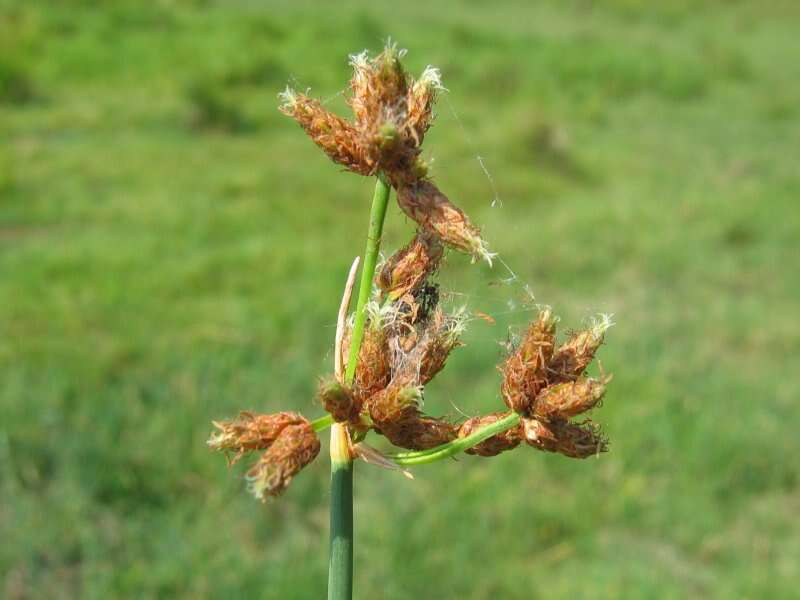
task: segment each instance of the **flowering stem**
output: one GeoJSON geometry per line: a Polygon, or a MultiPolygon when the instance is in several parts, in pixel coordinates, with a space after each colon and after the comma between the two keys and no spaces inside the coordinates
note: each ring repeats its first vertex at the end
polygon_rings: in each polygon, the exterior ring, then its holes
{"type": "Polygon", "coordinates": [[[345,377],[346,383],[351,384],[354,378],[357,364],[357,359],[363,337],[366,319],[365,307],[369,300],[372,290],[372,284],[378,256],[390,190],[388,183],[380,175],[377,180],[372,203],[369,228],[357,303],[345,377]]]}
{"type": "MultiPolygon", "coordinates": [[[[328,600],[352,600],[353,560],[353,466],[347,425],[334,423],[331,430],[331,496],[330,519],[330,547],[328,600]]],[[[353,383],[366,321],[366,305],[369,300],[379,251],[390,190],[388,183],[380,175],[377,180],[371,208],[369,228],[353,328],[345,377],[345,381],[348,385],[353,383]]],[[[328,424],[328,419],[324,417],[312,422],[315,430],[324,429],[328,424]]]]}
{"type": "Polygon", "coordinates": [[[328,600],[350,600],[352,596],[353,562],[353,465],[349,447],[348,431],[344,423],[334,423],[331,429],[330,455],[331,459],[331,498],[328,600]]]}
{"type": "Polygon", "coordinates": [[[507,430],[519,424],[520,420],[519,414],[513,412],[506,417],[467,436],[428,450],[413,452],[406,452],[389,455],[388,458],[394,461],[397,465],[406,466],[428,464],[460,453],[499,433],[507,430]]]}

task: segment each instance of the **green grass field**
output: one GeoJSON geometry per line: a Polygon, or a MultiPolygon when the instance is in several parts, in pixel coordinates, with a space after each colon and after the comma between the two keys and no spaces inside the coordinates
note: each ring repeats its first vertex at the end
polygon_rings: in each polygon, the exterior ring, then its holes
{"type": "MultiPolygon", "coordinates": [[[[597,460],[576,461],[523,449],[487,461],[472,457],[416,468],[414,481],[361,464],[356,472],[356,597],[373,599],[594,598],[794,598],[800,578],[800,414],[797,353],[800,349],[800,144],[800,6],[793,2],[724,1],[651,3],[643,0],[376,2],[104,2],[0,0],[0,595],[4,598],[322,598],[327,580],[328,452],[299,476],[283,499],[261,506],[243,490],[244,463],[231,470],[204,446],[212,421],[246,408],[267,412],[289,407],[316,417],[316,377],[330,372],[336,310],[349,263],[362,249],[372,182],[338,171],[277,108],[276,94],[290,81],[342,110],[348,52],[379,48],[388,35],[410,50],[405,64],[414,72],[437,64],[449,89],[426,145],[439,185],[472,216],[509,267],[473,265],[464,256],[450,255],[440,278],[449,303],[495,316],[496,325],[478,319],[425,400],[428,412],[456,416],[498,409],[500,343],[531,317],[527,289],[561,315],[564,328],[577,327],[598,312],[612,312],[616,322],[599,357],[615,377],[603,407],[594,414],[612,439],[612,451],[597,460]]],[[[414,229],[393,203],[387,220],[386,249],[402,245],[414,229]]]]}

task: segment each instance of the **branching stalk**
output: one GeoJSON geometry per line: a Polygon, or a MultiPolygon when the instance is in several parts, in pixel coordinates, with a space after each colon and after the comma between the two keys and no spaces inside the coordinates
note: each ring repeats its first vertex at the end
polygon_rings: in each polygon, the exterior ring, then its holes
{"type": "Polygon", "coordinates": [[[398,453],[387,456],[398,465],[405,466],[428,464],[460,453],[482,442],[496,434],[500,433],[518,425],[521,417],[516,413],[511,413],[506,417],[467,436],[437,447],[423,451],[398,453]]]}

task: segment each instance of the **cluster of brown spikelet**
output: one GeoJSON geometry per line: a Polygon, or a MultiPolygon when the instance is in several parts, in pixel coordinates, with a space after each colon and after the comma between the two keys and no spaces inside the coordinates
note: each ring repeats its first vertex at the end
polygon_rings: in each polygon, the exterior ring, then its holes
{"type": "MultiPolygon", "coordinates": [[[[486,456],[492,456],[514,448],[523,440],[535,448],[575,458],[584,458],[606,451],[607,443],[596,424],[586,421],[580,423],[570,422],[571,418],[591,410],[601,401],[610,376],[597,379],[583,376],[603,341],[605,332],[611,324],[607,317],[596,322],[589,329],[572,334],[561,346],[556,346],[556,319],[549,308],[544,308],[529,326],[523,338],[499,368],[503,376],[501,394],[507,407],[521,416],[521,425],[488,439],[466,452],[486,456]]],[[[505,417],[508,413],[503,412],[467,420],[458,432],[461,437],[468,435],[478,428],[505,417]]]]}
{"type": "Polygon", "coordinates": [[[381,54],[371,59],[366,52],[350,57],[354,73],[350,83],[349,104],[355,117],[349,121],[325,109],[319,101],[288,88],[282,95],[281,111],[296,120],[316,144],[335,162],[355,173],[367,176],[384,175],[397,192],[398,204],[404,212],[430,234],[435,236],[448,246],[491,262],[492,257],[478,229],[460,209],[448,199],[429,178],[427,166],[421,157],[421,145],[433,119],[433,107],[438,93],[443,90],[438,69],[427,67],[418,80],[411,78],[401,64],[402,51],[389,45],[381,54]]]}
{"type": "MultiPolygon", "coordinates": [[[[419,224],[414,239],[386,260],[375,276],[376,296],[367,307],[367,324],[358,354],[353,385],[346,385],[340,373],[319,383],[319,404],[339,423],[347,423],[353,438],[362,439],[370,430],[383,436],[397,447],[423,451],[462,438],[511,414],[500,412],[473,418],[459,424],[423,413],[424,387],[443,369],[451,352],[459,346],[466,320],[463,310],[447,315],[439,306],[438,286],[432,282],[448,246],[490,260],[490,256],[476,226],[428,179],[420,154],[421,143],[431,123],[434,100],[441,87],[438,72],[429,66],[416,82],[407,75],[400,64],[401,52],[390,46],[372,60],[364,53],[353,57],[350,105],[355,116],[352,122],[331,113],[309,96],[286,90],[281,110],[294,118],[333,161],[360,175],[382,174],[396,190],[400,207],[419,224]]],[[[538,449],[582,459],[606,450],[606,444],[597,427],[588,421],[577,423],[569,420],[594,408],[602,397],[609,378],[591,379],[584,375],[602,341],[609,323],[606,319],[556,345],[556,318],[544,308],[499,368],[503,377],[501,394],[508,409],[520,415],[519,424],[468,449],[468,453],[489,457],[517,447],[523,441],[538,449]]],[[[293,411],[261,416],[245,411],[236,420],[213,423],[217,429],[207,444],[231,455],[233,463],[252,450],[263,454],[246,475],[253,493],[262,500],[283,492],[295,475],[319,454],[320,443],[309,420],[293,411]]],[[[353,324],[345,324],[336,363],[346,368],[353,324]]]]}

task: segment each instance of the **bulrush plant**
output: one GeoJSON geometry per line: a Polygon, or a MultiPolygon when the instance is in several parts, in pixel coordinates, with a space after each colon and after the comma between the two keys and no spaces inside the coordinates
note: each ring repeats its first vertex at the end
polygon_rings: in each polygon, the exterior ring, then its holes
{"type": "Polygon", "coordinates": [[[434,462],[463,452],[488,458],[524,445],[574,458],[592,457],[607,450],[607,442],[594,422],[574,420],[594,408],[603,397],[609,377],[592,378],[585,375],[611,324],[607,317],[557,343],[557,319],[549,308],[542,308],[499,367],[502,378],[500,393],[506,409],[459,423],[423,412],[424,387],[445,368],[449,354],[459,347],[467,320],[464,310],[446,314],[439,304],[438,287],[433,280],[449,247],[491,264],[493,256],[477,227],[433,182],[419,152],[430,125],[437,95],[443,91],[438,70],[428,66],[417,80],[409,76],[401,64],[403,52],[390,45],[372,59],[366,52],[350,57],[353,71],[348,102],[355,116],[351,121],[329,112],[319,101],[288,88],[281,96],[280,111],[297,121],[307,134],[333,161],[353,173],[377,178],[355,311],[347,317],[360,259],[351,266],[337,320],[333,374],[320,380],[318,398],[327,415],[313,421],[293,411],[264,415],[244,411],[234,420],[217,422],[208,446],[229,455],[231,463],[254,451],[261,455],[245,475],[251,492],[262,501],[282,494],[293,478],[319,455],[319,431],[331,427],[331,531],[328,597],[336,600],[352,598],[353,548],[352,476],[354,458],[409,474],[410,467],[434,462]],[[399,207],[418,225],[413,239],[376,269],[390,189],[395,188],[399,207]],[[381,435],[401,450],[386,455],[364,442],[369,433],[381,435]]]}

